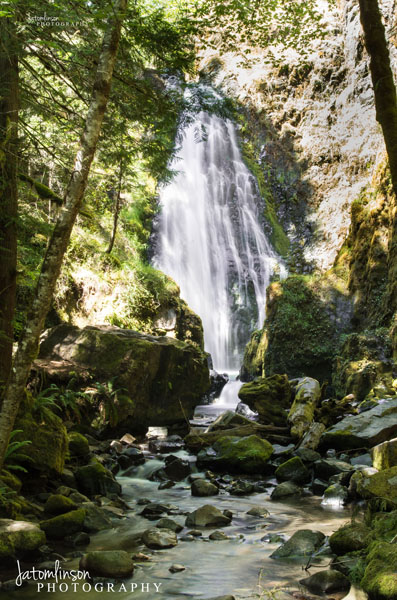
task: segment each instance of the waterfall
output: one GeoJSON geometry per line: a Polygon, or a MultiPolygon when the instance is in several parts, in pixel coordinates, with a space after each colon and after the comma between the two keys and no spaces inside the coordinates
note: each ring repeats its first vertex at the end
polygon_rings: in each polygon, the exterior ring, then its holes
{"type": "Polygon", "coordinates": [[[160,192],[160,212],[155,229],[154,265],[174,279],[180,287],[182,297],[201,318],[203,323],[206,350],[211,354],[215,369],[219,371],[239,370],[243,352],[252,330],[262,326],[265,314],[266,290],[273,272],[280,260],[272,248],[264,232],[263,201],[259,196],[255,179],[244,163],[238,144],[235,125],[230,121],[202,111],[194,123],[186,128],[178,156],[170,167],[178,172],[172,182],[165,186],[160,192]]]}

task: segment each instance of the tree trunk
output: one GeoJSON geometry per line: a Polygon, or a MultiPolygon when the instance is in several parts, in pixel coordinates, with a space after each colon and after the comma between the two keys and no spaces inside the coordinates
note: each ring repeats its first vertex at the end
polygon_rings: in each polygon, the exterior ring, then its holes
{"type": "Polygon", "coordinates": [[[113,227],[111,237],[109,243],[106,253],[110,254],[113,248],[115,240],[117,229],[118,222],[121,206],[121,192],[123,172],[123,158],[120,159],[119,169],[118,188],[116,197],[115,201],[113,227]]]}
{"type": "Polygon", "coordinates": [[[73,170],[65,195],[65,201],[60,211],[43,263],[31,309],[28,316],[26,328],[20,340],[14,362],[11,376],[0,415],[0,470],[3,464],[5,453],[30,371],[32,362],[37,354],[40,334],[44,325],[45,318],[50,308],[56,283],[75,220],[81,206],[91,164],[94,157],[104,115],[109,97],[112,77],[121,33],[121,25],[128,0],[118,0],[105,32],[84,130],[78,147],[73,170]]]}
{"type": "Polygon", "coordinates": [[[1,17],[0,22],[0,173],[0,406],[2,402],[11,371],[13,336],[13,320],[15,307],[16,287],[17,235],[16,231],[17,209],[17,173],[18,151],[18,45],[15,27],[10,19],[1,17]]]}
{"type": "Polygon", "coordinates": [[[365,45],[370,58],[370,67],[375,99],[376,117],[381,126],[388,156],[394,193],[397,195],[397,101],[396,90],[391,67],[389,52],[380,10],[377,0],[359,0],[360,10],[360,17],[365,39],[365,45]]]}

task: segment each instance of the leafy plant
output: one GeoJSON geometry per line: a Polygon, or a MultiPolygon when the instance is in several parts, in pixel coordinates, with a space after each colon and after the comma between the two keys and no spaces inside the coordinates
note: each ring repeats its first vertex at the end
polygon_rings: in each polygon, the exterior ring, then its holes
{"type": "Polygon", "coordinates": [[[30,440],[19,440],[12,439],[17,435],[24,432],[18,429],[19,430],[13,430],[10,436],[10,440],[5,454],[4,465],[8,470],[17,470],[23,472],[27,472],[27,469],[18,463],[21,461],[25,462],[30,460],[30,457],[21,451],[21,449],[31,444],[30,440]]]}
{"type": "Polygon", "coordinates": [[[116,403],[119,392],[127,391],[125,388],[115,388],[117,377],[114,377],[105,383],[97,382],[93,385],[97,391],[97,395],[101,402],[101,406],[105,423],[109,423],[111,427],[115,427],[118,422],[118,413],[116,403]]]}
{"type": "Polygon", "coordinates": [[[56,401],[57,395],[59,392],[59,388],[54,383],[50,387],[43,390],[35,397],[32,409],[33,414],[36,416],[39,422],[54,423],[58,418],[54,411],[60,411],[60,408],[56,401]]]}

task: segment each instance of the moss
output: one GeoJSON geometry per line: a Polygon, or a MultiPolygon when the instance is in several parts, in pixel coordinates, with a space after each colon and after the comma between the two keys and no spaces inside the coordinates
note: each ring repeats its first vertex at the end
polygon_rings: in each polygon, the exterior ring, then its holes
{"type": "Polygon", "coordinates": [[[358,482],[357,491],[360,496],[366,499],[375,499],[379,498],[394,508],[397,506],[397,466],[376,473],[368,478],[364,478],[358,482]]]}
{"type": "Polygon", "coordinates": [[[239,391],[239,398],[253,410],[258,412],[260,421],[266,424],[272,424],[281,426],[286,425],[286,409],[289,409],[291,398],[291,388],[287,375],[274,375],[268,378],[261,378],[249,383],[244,384],[239,391]]]}
{"type": "Polygon", "coordinates": [[[367,557],[368,564],[365,570],[364,576],[360,583],[361,587],[368,593],[371,599],[376,600],[394,600],[397,596],[397,557],[395,545],[385,542],[374,542],[367,557]]]}
{"type": "Polygon", "coordinates": [[[361,523],[352,523],[343,526],[331,535],[329,541],[332,552],[338,555],[343,555],[348,553],[362,550],[368,547],[373,539],[373,534],[367,526],[361,523]]]}
{"type": "Polygon", "coordinates": [[[234,437],[223,437],[218,439],[214,446],[218,456],[217,462],[237,472],[250,473],[262,473],[274,449],[271,444],[255,435],[245,437],[240,438],[234,437]]]}
{"type": "Polygon", "coordinates": [[[0,474],[0,487],[2,483],[3,483],[11,489],[17,492],[21,491],[22,483],[18,477],[14,474],[6,470],[2,470],[0,474]]]}
{"type": "Polygon", "coordinates": [[[79,457],[84,457],[88,455],[90,451],[88,441],[86,437],[81,434],[77,432],[71,432],[68,437],[68,443],[69,451],[72,456],[79,457]]]}
{"type": "Polygon", "coordinates": [[[41,522],[40,526],[49,538],[60,539],[72,534],[82,531],[86,512],[84,509],[77,509],[41,522]]]}
{"type": "Polygon", "coordinates": [[[77,509],[78,507],[75,502],[74,502],[69,498],[60,494],[52,494],[47,500],[44,506],[45,512],[55,515],[63,514],[77,509]]]}

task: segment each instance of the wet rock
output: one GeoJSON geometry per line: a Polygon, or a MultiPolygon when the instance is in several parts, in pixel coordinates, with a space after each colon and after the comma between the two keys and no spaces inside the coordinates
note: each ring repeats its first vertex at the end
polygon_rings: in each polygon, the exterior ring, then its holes
{"type": "Polygon", "coordinates": [[[63,514],[41,522],[40,527],[46,534],[49,538],[60,539],[83,530],[84,521],[86,513],[84,509],[80,508],[80,509],[71,511],[67,513],[63,514]]]}
{"type": "Polygon", "coordinates": [[[64,538],[64,542],[74,547],[87,546],[90,542],[90,536],[85,532],[77,532],[79,533],[73,535],[67,536],[64,538]]]}
{"type": "Polygon", "coordinates": [[[252,483],[243,480],[239,480],[235,482],[228,488],[228,490],[231,495],[238,496],[242,496],[250,494],[254,492],[254,487],[252,483]]]}
{"type": "Polygon", "coordinates": [[[324,505],[342,505],[346,503],[348,499],[349,493],[348,495],[348,490],[345,486],[339,484],[335,484],[328,486],[324,493],[322,503],[324,505]]]}
{"type": "Polygon", "coordinates": [[[350,580],[341,572],[329,569],[329,570],[320,571],[307,578],[300,580],[300,583],[306,587],[312,592],[318,594],[340,592],[350,590],[350,580]]]}
{"type": "Polygon", "coordinates": [[[88,570],[91,576],[122,578],[132,576],[134,569],[134,565],[130,556],[127,552],[120,550],[111,550],[109,551],[94,551],[86,554],[80,559],[79,566],[79,570],[88,570]]]}
{"type": "Polygon", "coordinates": [[[207,428],[206,432],[225,430],[238,426],[251,425],[253,422],[243,416],[236,413],[236,412],[230,410],[218,416],[216,420],[207,428]]]}
{"type": "Polygon", "coordinates": [[[85,511],[85,516],[83,524],[83,529],[89,533],[93,533],[112,528],[112,522],[108,515],[107,516],[104,510],[93,503],[89,502],[90,503],[83,503],[82,507],[85,511]]]}
{"type": "Polygon", "coordinates": [[[272,492],[270,496],[272,500],[276,500],[283,499],[290,496],[296,496],[298,497],[302,495],[303,489],[297,485],[291,482],[283,482],[276,486],[272,492]]]}
{"type": "Polygon", "coordinates": [[[88,496],[93,496],[98,494],[103,495],[110,495],[115,494],[117,495],[121,493],[121,486],[114,478],[111,472],[98,462],[96,461],[88,465],[78,468],[75,474],[79,489],[82,493],[88,496]]]}
{"type": "Polygon", "coordinates": [[[320,479],[327,480],[332,476],[338,474],[346,472],[353,471],[353,468],[351,464],[341,461],[335,458],[326,458],[328,459],[323,459],[314,463],[314,473],[315,477],[320,479]]]}
{"type": "Polygon", "coordinates": [[[124,449],[124,445],[118,440],[113,440],[110,444],[110,449],[118,454],[121,454],[124,449]]]}
{"type": "Polygon", "coordinates": [[[213,402],[220,394],[225,385],[229,381],[229,377],[227,373],[221,374],[212,369],[210,371],[210,387],[208,391],[203,398],[203,404],[209,404],[213,402]]]}
{"type": "Polygon", "coordinates": [[[304,463],[311,464],[319,460],[321,460],[321,455],[317,452],[309,448],[303,447],[299,447],[295,453],[304,463]]]}
{"type": "Polygon", "coordinates": [[[397,466],[397,438],[379,444],[371,449],[371,454],[374,468],[381,470],[388,469],[397,466]]]}
{"type": "Polygon", "coordinates": [[[187,569],[186,568],[184,565],[178,564],[173,564],[169,569],[169,571],[172,573],[176,573],[181,572],[187,569]]]}
{"type": "Polygon", "coordinates": [[[173,481],[181,481],[187,477],[188,477],[191,471],[190,464],[188,461],[172,455],[166,456],[165,463],[166,463],[164,467],[154,472],[150,478],[152,480],[169,479],[173,481]]]}
{"type": "Polygon", "coordinates": [[[324,432],[321,438],[321,448],[327,448],[331,447],[343,450],[358,448],[370,448],[385,441],[390,440],[397,432],[397,399],[385,400],[385,401],[371,409],[358,415],[347,416],[331,428],[324,432]]]}
{"type": "Polygon", "coordinates": [[[362,465],[369,466],[373,466],[372,463],[372,459],[370,454],[369,453],[365,453],[355,457],[351,458],[351,461],[350,461],[353,466],[362,465]]]}
{"type": "Polygon", "coordinates": [[[353,523],[342,526],[330,536],[329,541],[330,547],[333,553],[339,555],[343,555],[352,552],[358,551],[366,548],[373,539],[373,534],[368,527],[361,523],[353,523]]]}
{"type": "Polygon", "coordinates": [[[324,493],[328,486],[328,483],[316,478],[313,482],[312,486],[312,490],[315,495],[319,496],[323,496],[324,493]]]}
{"type": "Polygon", "coordinates": [[[240,415],[249,419],[256,419],[257,417],[257,413],[251,410],[247,405],[242,402],[239,402],[235,410],[236,414],[240,415]]]}
{"type": "Polygon", "coordinates": [[[369,477],[364,476],[357,480],[356,490],[358,495],[364,499],[381,498],[385,501],[389,501],[393,509],[397,501],[397,467],[391,467],[393,468],[386,469],[374,474],[369,477]]]}
{"type": "Polygon", "coordinates": [[[164,529],[169,529],[174,532],[178,533],[183,530],[183,526],[181,525],[177,522],[167,517],[164,517],[160,519],[156,525],[157,528],[164,529]]]}
{"type": "Polygon", "coordinates": [[[212,532],[209,536],[209,539],[212,541],[221,541],[231,539],[222,531],[217,530],[217,531],[212,532]]]}
{"type": "Polygon", "coordinates": [[[189,542],[193,542],[195,539],[195,537],[189,534],[186,534],[180,537],[181,542],[182,541],[189,542]]]}
{"type": "Polygon", "coordinates": [[[325,540],[325,536],[322,532],[305,529],[296,531],[289,540],[276,549],[270,556],[270,558],[291,558],[305,556],[309,556],[319,549],[325,540]]]}
{"type": "Polygon", "coordinates": [[[145,506],[145,507],[140,514],[146,518],[150,520],[155,520],[159,518],[162,514],[168,514],[169,510],[168,505],[153,503],[149,501],[145,506]]]}
{"type": "Polygon", "coordinates": [[[257,412],[261,423],[279,426],[285,426],[287,421],[286,417],[291,403],[291,388],[287,375],[276,375],[266,377],[258,378],[251,382],[244,384],[239,391],[239,398],[253,411],[257,412]]]}
{"type": "Polygon", "coordinates": [[[44,506],[44,512],[54,515],[58,515],[63,514],[69,512],[78,508],[78,504],[69,498],[61,494],[52,494],[47,500],[44,506]]]}
{"type": "Polygon", "coordinates": [[[291,436],[298,439],[302,439],[304,435],[308,432],[312,424],[314,416],[314,411],[320,399],[321,391],[319,382],[315,379],[306,376],[304,379],[300,380],[296,388],[295,398],[288,415],[288,421],[291,425],[291,436]]]}
{"type": "Polygon", "coordinates": [[[200,537],[204,534],[199,530],[194,529],[189,531],[188,530],[187,534],[192,536],[195,537],[200,537]]]}
{"type": "Polygon", "coordinates": [[[296,456],[283,463],[276,469],[275,474],[278,481],[290,481],[294,483],[301,484],[307,483],[311,479],[310,473],[300,458],[296,456]]]}
{"type": "Polygon", "coordinates": [[[257,517],[261,517],[265,518],[269,516],[269,511],[265,508],[261,506],[254,506],[249,510],[248,510],[246,514],[252,516],[257,517]]]}
{"type": "Polygon", "coordinates": [[[89,444],[87,438],[81,434],[77,432],[71,432],[68,436],[69,452],[72,457],[82,458],[86,458],[90,453],[89,444]]]}
{"type": "Polygon", "coordinates": [[[230,524],[231,520],[231,516],[226,515],[217,508],[213,506],[209,505],[204,505],[191,513],[187,516],[186,521],[186,527],[211,527],[224,526],[230,524]]]}
{"type": "Polygon", "coordinates": [[[164,549],[171,548],[177,545],[178,541],[175,532],[167,528],[167,529],[152,528],[145,531],[142,535],[142,541],[148,548],[153,549],[164,549]]]}
{"type": "Polygon", "coordinates": [[[136,438],[129,433],[127,433],[123,435],[123,436],[120,440],[120,442],[124,444],[129,446],[136,442],[136,438]]]}
{"type": "Polygon", "coordinates": [[[158,488],[159,490],[168,489],[174,487],[176,482],[169,480],[167,481],[165,481],[159,484],[158,488]]]}
{"type": "Polygon", "coordinates": [[[236,597],[232,595],[226,595],[222,596],[214,597],[206,599],[207,600],[236,600],[236,597]]]}
{"type": "Polygon", "coordinates": [[[46,543],[46,536],[43,530],[36,525],[32,523],[25,521],[6,519],[0,519],[0,557],[1,561],[5,561],[28,554],[33,553],[46,543]]]}
{"type": "Polygon", "coordinates": [[[219,494],[219,488],[212,483],[204,479],[197,479],[192,482],[191,488],[191,492],[193,496],[205,497],[212,496],[219,494]]]}
{"type": "Polygon", "coordinates": [[[156,454],[165,454],[179,451],[183,449],[185,445],[183,438],[178,435],[168,436],[166,439],[154,439],[149,441],[149,450],[156,454]]]}
{"type": "Polygon", "coordinates": [[[369,597],[379,600],[395,600],[397,597],[397,560],[396,545],[384,542],[378,542],[372,546],[367,558],[367,566],[365,570],[363,579],[361,580],[360,585],[368,594],[369,597]]]}
{"type": "Polygon", "coordinates": [[[275,533],[273,534],[269,533],[271,534],[266,534],[262,539],[261,537],[261,541],[267,543],[279,543],[283,542],[283,544],[286,540],[286,539],[285,535],[281,534],[277,534],[275,533]]]}
{"type": "MultiPolygon", "coordinates": [[[[271,444],[255,435],[251,435],[246,437],[222,437],[218,439],[213,446],[214,454],[211,458],[210,464],[212,469],[223,469],[241,473],[255,474],[267,472],[269,468],[267,464],[272,453],[273,449],[271,444]]],[[[203,463],[203,457],[200,452],[198,459],[199,465],[203,463]]]]}
{"type": "Polygon", "coordinates": [[[316,450],[320,443],[321,437],[326,428],[324,424],[316,422],[313,422],[310,426],[308,430],[305,434],[300,444],[300,449],[316,450]]]}
{"type": "Polygon", "coordinates": [[[133,447],[130,447],[123,449],[122,453],[118,457],[118,463],[123,470],[131,466],[137,466],[145,463],[145,458],[143,453],[140,449],[133,447]]]}

